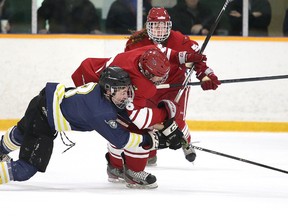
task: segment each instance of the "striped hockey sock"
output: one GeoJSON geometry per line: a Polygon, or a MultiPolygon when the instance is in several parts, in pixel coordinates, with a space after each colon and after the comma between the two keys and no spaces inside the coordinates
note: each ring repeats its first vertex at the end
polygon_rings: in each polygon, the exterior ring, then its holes
{"type": "Polygon", "coordinates": [[[0,162],[0,184],[5,184],[11,181],[13,181],[13,177],[11,167],[11,163],[9,162],[0,162]]]}

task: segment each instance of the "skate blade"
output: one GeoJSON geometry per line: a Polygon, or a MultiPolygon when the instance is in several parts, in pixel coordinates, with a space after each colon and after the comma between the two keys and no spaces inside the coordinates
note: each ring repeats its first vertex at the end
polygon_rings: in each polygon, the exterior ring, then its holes
{"type": "Polygon", "coordinates": [[[118,184],[125,183],[125,180],[120,178],[108,178],[108,180],[109,182],[118,184]]]}
{"type": "Polygon", "coordinates": [[[158,187],[157,183],[155,181],[155,183],[147,185],[142,185],[135,183],[126,183],[126,187],[133,189],[154,189],[158,187]]]}

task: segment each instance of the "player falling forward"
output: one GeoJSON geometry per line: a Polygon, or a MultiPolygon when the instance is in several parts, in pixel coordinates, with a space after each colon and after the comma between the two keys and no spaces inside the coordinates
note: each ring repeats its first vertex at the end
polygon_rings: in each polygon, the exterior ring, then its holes
{"type": "MultiPolygon", "coordinates": [[[[38,172],[45,172],[49,162],[52,153],[54,142],[58,132],[74,130],[75,131],[96,131],[110,142],[114,144],[116,148],[129,150],[131,152],[142,153],[148,152],[152,149],[158,149],[167,148],[176,149],[181,148],[183,140],[183,134],[178,128],[175,122],[170,119],[163,124],[165,128],[161,131],[150,131],[141,135],[129,131],[117,123],[117,114],[124,111],[125,106],[133,100],[133,90],[129,75],[125,71],[118,67],[108,67],[101,75],[99,83],[91,83],[75,88],[66,88],[63,84],[57,83],[47,83],[45,88],[39,94],[31,100],[23,118],[13,127],[8,130],[2,137],[0,144],[0,184],[4,184],[12,181],[25,181],[29,179],[38,172]],[[15,161],[6,156],[12,151],[20,148],[19,159],[15,161]]],[[[137,188],[153,188],[157,187],[156,177],[153,175],[142,170],[133,171],[133,166],[128,161],[124,164],[124,168],[121,177],[125,180],[128,187],[137,188]]]]}
{"type": "MultiPolygon", "coordinates": [[[[173,62],[174,65],[178,64],[179,67],[183,67],[186,61],[192,62],[204,60],[205,56],[197,53],[186,53],[178,52],[164,48],[160,50],[157,46],[153,45],[148,46],[144,46],[130,51],[117,54],[114,58],[88,58],[83,61],[73,74],[72,78],[76,86],[82,85],[87,82],[98,82],[102,71],[108,66],[116,66],[124,69],[130,75],[132,84],[135,88],[135,97],[131,106],[127,106],[127,110],[131,124],[133,123],[138,130],[151,130],[151,128],[157,124],[161,123],[170,118],[174,118],[179,114],[178,109],[172,101],[166,99],[158,102],[158,104],[151,107],[147,106],[147,101],[154,97],[157,91],[156,85],[166,80],[168,76],[175,76],[176,70],[171,71],[170,67],[173,62]]],[[[113,144],[109,143],[108,146],[108,156],[111,167],[112,166],[116,169],[122,170],[122,166],[123,164],[121,155],[124,151],[126,161],[131,161],[135,170],[142,170],[145,168],[150,152],[142,153],[132,153],[123,149],[115,148],[113,144]]]]}

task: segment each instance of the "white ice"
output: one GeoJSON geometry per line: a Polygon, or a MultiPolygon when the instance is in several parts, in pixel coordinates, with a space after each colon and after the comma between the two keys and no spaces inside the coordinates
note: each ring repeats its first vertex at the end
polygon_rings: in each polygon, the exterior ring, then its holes
{"type": "MultiPolygon", "coordinates": [[[[71,132],[66,135],[78,144],[62,155],[62,151],[66,149],[59,136],[55,141],[54,151],[49,165],[45,173],[38,173],[27,182],[11,182],[5,185],[0,185],[0,216],[14,216],[25,215],[29,216],[80,215],[129,215],[140,216],[145,215],[198,216],[205,215],[226,216],[230,215],[237,216],[253,215],[262,216],[288,216],[288,174],[269,169],[198,150],[194,165],[185,160],[182,150],[164,150],[158,151],[158,166],[145,169],[157,177],[158,188],[153,190],[135,190],[126,188],[124,184],[115,184],[107,182],[106,169],[106,162],[104,156],[106,149],[106,141],[95,132],[71,132]]],[[[221,132],[198,132],[192,131],[193,140],[200,142],[195,145],[284,170],[288,170],[288,133],[243,133],[221,132]]],[[[18,156],[18,151],[11,154],[15,160],[18,156]]]]}

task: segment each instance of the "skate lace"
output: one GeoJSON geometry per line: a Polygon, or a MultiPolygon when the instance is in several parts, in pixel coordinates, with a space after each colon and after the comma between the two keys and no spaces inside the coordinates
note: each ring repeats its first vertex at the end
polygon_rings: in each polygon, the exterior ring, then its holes
{"type": "Polygon", "coordinates": [[[129,170],[131,174],[131,176],[133,176],[135,178],[142,180],[146,180],[146,179],[149,174],[150,173],[148,173],[144,171],[137,172],[130,170],[129,170]]]}

